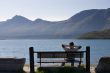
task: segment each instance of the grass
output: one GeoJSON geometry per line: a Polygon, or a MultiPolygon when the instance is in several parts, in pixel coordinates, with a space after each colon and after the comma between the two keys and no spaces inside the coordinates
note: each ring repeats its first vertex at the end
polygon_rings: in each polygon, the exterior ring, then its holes
{"type": "Polygon", "coordinates": [[[86,73],[85,68],[79,67],[81,68],[71,67],[41,67],[37,68],[37,69],[36,73],[86,73]]]}

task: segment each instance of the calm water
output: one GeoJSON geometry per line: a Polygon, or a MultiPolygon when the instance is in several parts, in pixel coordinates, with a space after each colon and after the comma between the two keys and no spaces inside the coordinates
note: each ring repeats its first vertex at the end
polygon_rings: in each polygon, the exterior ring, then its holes
{"type": "Polygon", "coordinates": [[[14,57],[21,58],[25,57],[27,61],[28,64],[29,62],[29,53],[28,49],[29,50],[28,48],[30,47],[34,47],[35,51],[63,51],[62,46],[61,48],[61,44],[68,44],[68,43],[73,41],[76,45],[81,45],[82,47],[81,51],[82,50],[85,50],[86,46],[90,46],[91,48],[91,64],[97,64],[99,60],[100,57],[105,56],[110,56],[110,40],[82,40],[66,39],[53,39],[51,40],[0,40],[0,57],[6,58],[7,57],[14,57]]]}

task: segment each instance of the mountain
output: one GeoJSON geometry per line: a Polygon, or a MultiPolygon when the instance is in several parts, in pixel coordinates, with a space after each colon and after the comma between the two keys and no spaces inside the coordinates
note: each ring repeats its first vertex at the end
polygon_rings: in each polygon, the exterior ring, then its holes
{"type": "Polygon", "coordinates": [[[77,28],[76,27],[76,32],[87,33],[85,32],[95,31],[107,29],[110,29],[110,27],[107,27],[110,25],[109,20],[110,22],[110,9],[104,9],[96,10],[98,9],[94,9],[90,10],[86,10],[81,12],[70,18],[70,20],[77,28]],[[79,29],[81,30],[78,30],[79,29]]]}
{"type": "Polygon", "coordinates": [[[9,19],[6,21],[4,21],[0,22],[0,38],[3,39],[8,39],[12,38],[11,39],[15,38],[22,39],[27,39],[25,38],[29,39],[44,38],[75,38],[79,37],[79,36],[89,32],[98,31],[102,31],[108,29],[110,29],[110,8],[106,9],[97,9],[85,10],[80,12],[66,20],[61,21],[57,21],[53,22],[54,21],[48,21],[41,19],[37,19],[33,21],[26,18],[22,16],[17,15],[12,18],[13,19],[9,19]]]}

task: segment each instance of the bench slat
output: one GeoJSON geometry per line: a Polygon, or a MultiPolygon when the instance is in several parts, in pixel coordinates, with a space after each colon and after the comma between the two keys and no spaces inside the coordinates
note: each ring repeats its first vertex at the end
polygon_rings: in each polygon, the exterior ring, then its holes
{"type": "MultiPolygon", "coordinates": [[[[42,60],[41,62],[39,61],[36,63],[73,63],[71,61],[61,60],[42,60]]],[[[76,63],[82,62],[83,61],[75,60],[73,61],[76,63]]]]}
{"type": "Polygon", "coordinates": [[[54,53],[48,52],[50,53],[45,52],[47,53],[44,52],[43,53],[39,53],[37,54],[37,58],[67,58],[67,57],[71,58],[75,57],[76,58],[83,58],[83,53],[81,52],[75,53],[73,52],[69,53],[65,52],[59,53],[58,52],[54,53]]]}

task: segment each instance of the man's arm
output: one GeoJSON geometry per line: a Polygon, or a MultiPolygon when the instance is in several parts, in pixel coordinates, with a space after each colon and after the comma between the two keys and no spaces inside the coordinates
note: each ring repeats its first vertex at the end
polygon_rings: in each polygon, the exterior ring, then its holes
{"type": "Polygon", "coordinates": [[[66,51],[69,49],[69,45],[64,45],[62,44],[63,49],[66,51]]]}
{"type": "Polygon", "coordinates": [[[83,48],[81,47],[83,46],[74,46],[74,48],[79,49],[83,48]]]}

